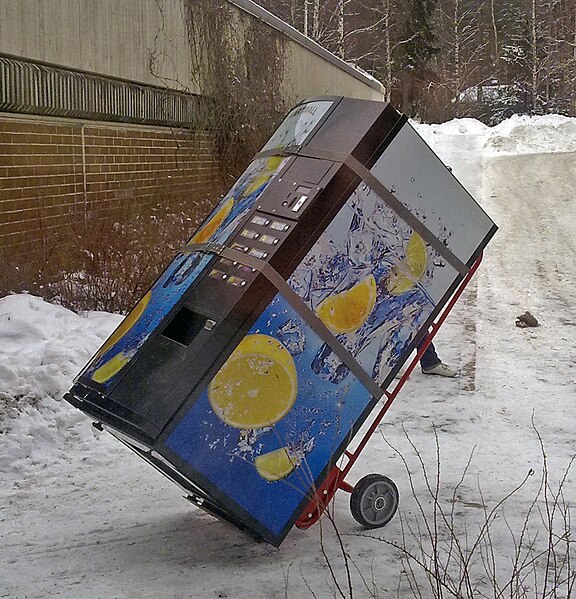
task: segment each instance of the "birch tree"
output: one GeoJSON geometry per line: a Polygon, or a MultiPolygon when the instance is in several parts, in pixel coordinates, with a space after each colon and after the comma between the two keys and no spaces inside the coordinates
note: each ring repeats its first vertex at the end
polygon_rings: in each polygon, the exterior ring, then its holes
{"type": "Polygon", "coordinates": [[[468,2],[464,0],[441,0],[441,7],[442,27],[441,50],[439,54],[439,61],[442,68],[443,80],[450,90],[451,98],[457,102],[460,92],[467,87],[475,85],[482,80],[482,68],[488,49],[487,41],[481,36],[481,11],[477,4],[468,2]]]}

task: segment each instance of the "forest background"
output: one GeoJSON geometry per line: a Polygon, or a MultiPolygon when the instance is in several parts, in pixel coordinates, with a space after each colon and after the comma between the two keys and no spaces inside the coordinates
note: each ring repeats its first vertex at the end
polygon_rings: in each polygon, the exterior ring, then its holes
{"type": "Polygon", "coordinates": [[[408,116],[428,122],[441,122],[458,117],[474,117],[488,124],[494,124],[513,114],[537,114],[556,113],[572,116],[576,114],[575,90],[576,84],[576,0],[276,0],[255,0],[262,6],[340,57],[373,75],[384,83],[388,100],[408,116]]]}

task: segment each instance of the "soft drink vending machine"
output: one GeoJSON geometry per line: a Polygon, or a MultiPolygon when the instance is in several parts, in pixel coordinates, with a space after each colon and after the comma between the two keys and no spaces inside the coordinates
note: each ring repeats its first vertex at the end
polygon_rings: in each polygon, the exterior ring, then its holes
{"type": "MultiPolygon", "coordinates": [[[[181,486],[197,505],[278,547],[388,388],[395,375],[472,268],[497,227],[401,115],[387,103],[338,97],[321,97],[298,104],[181,251],[78,376],[66,399],[181,486]]],[[[381,517],[377,511],[386,505],[385,490],[379,503],[365,495],[355,502],[364,510],[358,519],[368,526],[384,524],[396,508],[397,492],[381,517]]]]}

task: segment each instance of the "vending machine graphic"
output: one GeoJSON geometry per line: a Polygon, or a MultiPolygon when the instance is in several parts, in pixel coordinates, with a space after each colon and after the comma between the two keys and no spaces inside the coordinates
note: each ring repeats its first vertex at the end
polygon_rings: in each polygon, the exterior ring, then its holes
{"type": "Polygon", "coordinates": [[[394,379],[395,375],[475,264],[497,227],[429,148],[402,115],[386,103],[325,96],[296,105],[235,184],[150,289],[78,376],[66,399],[180,485],[196,504],[278,547],[394,379]]]}

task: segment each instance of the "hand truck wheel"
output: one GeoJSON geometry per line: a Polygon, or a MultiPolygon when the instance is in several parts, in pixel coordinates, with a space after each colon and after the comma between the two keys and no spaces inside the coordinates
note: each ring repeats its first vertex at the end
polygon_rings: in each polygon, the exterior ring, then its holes
{"type": "Polygon", "coordinates": [[[350,510],[355,520],[366,528],[372,529],[384,526],[391,520],[396,512],[399,501],[399,492],[394,482],[388,477],[378,474],[371,474],[364,477],[357,482],[351,494],[350,503],[350,510]]]}

